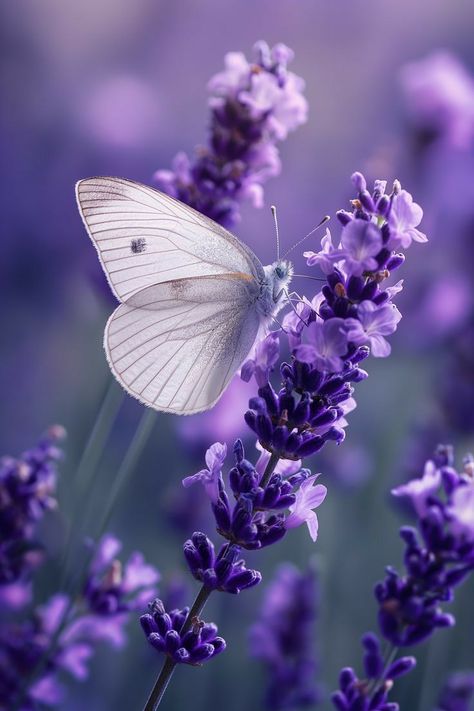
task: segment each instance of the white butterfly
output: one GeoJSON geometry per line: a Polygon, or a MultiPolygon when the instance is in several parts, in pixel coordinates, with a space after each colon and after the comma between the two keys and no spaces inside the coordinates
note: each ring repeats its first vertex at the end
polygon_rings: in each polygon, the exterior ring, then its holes
{"type": "Polygon", "coordinates": [[[154,409],[179,414],[192,414],[211,408],[221,396],[231,379],[286,300],[286,288],[293,274],[292,265],[283,259],[264,267],[250,249],[224,228],[188,206],[152,188],[124,179],[101,177],[78,181],[76,188],[78,206],[88,233],[96,248],[111,289],[121,303],[108,320],[104,336],[104,345],[110,368],[119,382],[132,396],[154,409]]]}

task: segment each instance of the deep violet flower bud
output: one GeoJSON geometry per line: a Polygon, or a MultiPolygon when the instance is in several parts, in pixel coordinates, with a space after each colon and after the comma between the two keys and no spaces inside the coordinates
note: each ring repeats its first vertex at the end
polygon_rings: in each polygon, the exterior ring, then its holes
{"type": "Polygon", "coordinates": [[[191,539],[185,542],[184,547],[185,557],[192,575],[210,589],[236,594],[259,583],[262,575],[257,571],[246,568],[243,560],[239,559],[240,547],[232,544],[227,543],[222,546],[216,558],[213,544],[203,533],[194,533],[191,539]]]}
{"type": "Polygon", "coordinates": [[[183,632],[182,628],[190,609],[166,611],[161,600],[157,599],[150,606],[150,613],[141,616],[140,621],[143,630],[150,644],[159,651],[164,653],[176,663],[182,663],[196,666],[210,659],[225,650],[226,645],[224,640],[217,635],[217,627],[212,623],[204,623],[196,618],[191,621],[190,628],[183,632]]]}

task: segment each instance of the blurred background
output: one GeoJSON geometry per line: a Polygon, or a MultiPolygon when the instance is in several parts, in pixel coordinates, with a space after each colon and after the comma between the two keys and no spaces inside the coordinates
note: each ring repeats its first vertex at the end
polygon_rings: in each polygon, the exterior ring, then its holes
{"type": "MultiPolygon", "coordinates": [[[[314,642],[320,654],[320,681],[333,690],[341,666],[360,664],[359,635],[375,625],[372,586],[382,576],[385,564],[400,564],[401,547],[397,531],[405,512],[393,508],[387,496],[392,486],[418,473],[438,441],[456,444],[458,461],[473,444],[474,320],[472,281],[474,258],[474,7],[471,0],[381,3],[374,0],[257,0],[253,2],[206,0],[110,0],[18,2],[3,5],[1,143],[2,240],[0,266],[2,301],[0,384],[2,395],[0,453],[15,455],[32,444],[48,425],[58,422],[67,428],[66,457],[61,466],[60,515],[47,534],[55,542],[76,510],[87,503],[92,520],[105,508],[115,476],[142,409],[126,396],[96,476],[79,502],[74,473],[111,378],[102,349],[102,332],[114,303],[75,205],[74,182],[93,175],[118,175],[150,184],[155,170],[169,167],[175,153],[205,142],[208,116],[206,84],[231,49],[250,55],[256,39],[285,43],[296,52],[290,69],[305,78],[310,120],[281,144],[282,174],[265,185],[265,208],[244,207],[236,234],[251,246],[264,264],[274,259],[275,243],[269,205],[277,204],[283,245],[289,247],[327,215],[349,204],[351,172],[361,170],[369,178],[399,179],[425,210],[422,228],[431,241],[425,249],[414,245],[400,275],[406,279],[399,306],[404,314],[388,360],[369,362],[370,379],[357,388],[358,409],[352,413],[345,443],[339,448],[330,444],[312,464],[324,473],[330,494],[320,512],[320,538],[315,546],[301,528],[279,545],[249,559],[269,580],[280,561],[291,561],[303,568],[315,554],[321,582],[320,622],[314,642]]],[[[201,469],[205,450],[212,441],[246,434],[242,418],[224,422],[224,413],[216,418],[159,416],[136,469],[116,505],[108,528],[124,541],[124,551],[141,550],[166,579],[184,572],[181,545],[197,526],[213,535],[200,490],[187,499],[180,478],[201,469]]],[[[249,657],[246,631],[259,610],[264,584],[237,598],[221,595],[211,599],[206,617],[217,621],[229,650],[202,670],[181,669],[162,708],[225,709],[262,709],[264,673],[249,657]]],[[[141,707],[162,661],[148,646],[137,624],[131,625],[129,645],[121,652],[100,648],[86,683],[72,685],[64,708],[125,711],[141,707]]],[[[463,587],[453,608],[459,623],[420,649],[418,670],[399,683],[396,698],[404,709],[432,710],[441,681],[449,669],[474,668],[474,585],[463,587]]],[[[295,288],[311,297],[311,282],[298,281],[295,288]]],[[[295,252],[296,271],[306,270],[303,258],[295,252]]],[[[232,411],[245,411],[245,393],[232,411]]],[[[43,581],[40,593],[47,598],[49,581],[43,581]]]]}

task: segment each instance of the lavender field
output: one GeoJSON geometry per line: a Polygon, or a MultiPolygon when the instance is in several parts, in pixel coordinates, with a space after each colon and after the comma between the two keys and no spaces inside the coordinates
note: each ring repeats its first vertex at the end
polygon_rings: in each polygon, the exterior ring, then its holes
{"type": "Polygon", "coordinates": [[[469,0],[381,3],[374,0],[284,0],[244,2],[136,0],[18,2],[2,7],[2,205],[0,419],[0,711],[153,711],[204,710],[474,711],[474,306],[474,8],[469,0]]]}

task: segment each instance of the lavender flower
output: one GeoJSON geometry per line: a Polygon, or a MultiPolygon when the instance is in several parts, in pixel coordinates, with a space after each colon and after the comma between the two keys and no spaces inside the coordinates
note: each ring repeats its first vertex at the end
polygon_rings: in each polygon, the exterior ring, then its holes
{"type": "Polygon", "coordinates": [[[206,461],[207,469],[202,470],[194,475],[187,477],[183,480],[183,486],[188,487],[197,482],[202,483],[207,494],[213,503],[217,501],[219,494],[219,483],[221,479],[221,474],[222,468],[227,452],[226,444],[216,443],[206,451],[206,461]]]}
{"type": "MultiPolygon", "coordinates": [[[[436,629],[455,625],[454,617],[442,609],[442,604],[453,600],[454,590],[474,569],[474,518],[473,514],[474,462],[472,457],[466,457],[463,470],[458,472],[454,467],[451,447],[439,447],[432,461],[427,464],[423,477],[398,488],[392,492],[397,496],[407,496],[417,517],[417,528],[405,526],[401,528],[400,535],[406,546],[404,559],[405,571],[401,576],[393,567],[388,567],[385,579],[375,586],[375,596],[379,606],[378,622],[381,634],[394,650],[414,646],[432,635],[436,629]]],[[[387,670],[383,662],[378,638],[372,634],[365,636],[363,642],[366,649],[365,669],[368,680],[359,680],[351,668],[341,671],[340,688],[333,696],[333,704],[341,711],[364,708],[373,711],[396,711],[399,705],[387,702],[387,695],[396,676],[413,668],[415,659],[408,657],[391,662],[387,670]]]]}
{"type": "Polygon", "coordinates": [[[471,707],[471,703],[474,696],[474,672],[470,671],[452,673],[448,678],[440,694],[437,706],[435,711],[469,711],[471,707]]]}
{"type": "Polygon", "coordinates": [[[240,219],[239,206],[243,200],[250,200],[254,206],[261,207],[263,203],[263,182],[280,173],[280,161],[276,145],[307,119],[307,103],[303,95],[304,81],[286,69],[294,53],[284,45],[280,44],[271,49],[262,41],[255,46],[256,63],[248,63],[244,55],[234,51],[225,57],[225,69],[209,81],[211,118],[208,146],[197,149],[195,160],[191,161],[184,153],[179,153],[174,160],[172,170],[158,170],[154,177],[159,188],[227,227],[234,225],[240,219]]]}
{"type": "Polygon", "coordinates": [[[315,623],[318,612],[318,588],[315,570],[311,566],[306,572],[301,572],[290,564],[280,566],[274,578],[265,591],[259,619],[250,629],[250,653],[265,665],[267,673],[266,708],[272,711],[289,708],[303,708],[313,706],[321,700],[321,691],[316,681],[317,663],[315,652],[315,623]]]}
{"type": "Polygon", "coordinates": [[[57,476],[56,463],[63,456],[57,445],[65,436],[65,430],[59,426],[52,426],[34,448],[25,452],[17,459],[5,456],[0,463],[0,586],[17,581],[26,576],[42,559],[42,548],[35,536],[37,526],[46,511],[56,508],[55,492],[57,476]]]}

